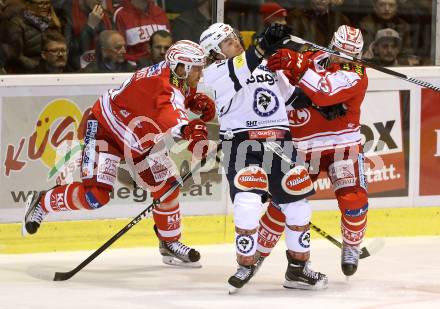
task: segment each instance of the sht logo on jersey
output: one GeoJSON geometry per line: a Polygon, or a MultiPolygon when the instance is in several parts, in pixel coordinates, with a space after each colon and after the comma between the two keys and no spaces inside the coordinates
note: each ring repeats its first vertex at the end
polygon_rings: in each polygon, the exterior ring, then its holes
{"type": "Polygon", "coordinates": [[[308,109],[306,108],[302,108],[300,109],[295,109],[288,112],[288,114],[289,124],[294,127],[299,127],[304,125],[308,123],[311,117],[311,115],[308,109]]]}
{"type": "Polygon", "coordinates": [[[254,112],[258,115],[262,117],[268,117],[274,114],[278,110],[279,106],[279,101],[275,93],[267,89],[261,88],[256,88],[254,95],[254,101],[253,106],[254,112]]]}

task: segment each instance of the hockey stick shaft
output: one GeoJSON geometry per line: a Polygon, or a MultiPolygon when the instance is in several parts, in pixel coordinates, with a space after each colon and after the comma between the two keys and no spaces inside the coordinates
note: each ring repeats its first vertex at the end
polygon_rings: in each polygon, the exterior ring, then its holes
{"type": "Polygon", "coordinates": [[[289,40],[296,43],[304,45],[309,45],[315,48],[349,61],[363,65],[384,73],[404,80],[414,84],[440,92],[440,87],[434,85],[426,81],[423,81],[415,78],[409,77],[406,75],[379,65],[373,63],[356,57],[351,56],[341,52],[333,50],[329,48],[321,46],[312,42],[307,41],[301,38],[291,35],[289,40]]]}
{"type": "MultiPolygon", "coordinates": [[[[264,143],[264,148],[272,152],[278,156],[292,167],[294,167],[295,163],[287,156],[283,153],[281,146],[273,142],[268,142],[264,143]]],[[[342,247],[342,243],[320,228],[311,222],[310,223],[310,227],[323,237],[330,241],[332,243],[336,246],[341,249],[342,247]]],[[[361,250],[360,259],[370,256],[370,254],[366,247],[362,247],[361,250]]]]}
{"type": "Polygon", "coordinates": [[[181,180],[175,180],[169,189],[163,194],[159,200],[153,201],[150,205],[134,218],[125,226],[111,238],[95,251],[75,268],[67,272],[56,272],[53,279],[55,281],[64,281],[69,279],[72,277],[86,266],[127,232],[144,218],[145,218],[148,213],[150,213],[155,206],[160,203],[160,200],[164,200],[169,196],[180,186],[195,173],[205,164],[207,160],[215,154],[217,159],[217,153],[222,149],[222,144],[218,143],[215,151],[213,151],[207,155],[207,157],[202,160],[189,172],[182,176],[181,180]]]}

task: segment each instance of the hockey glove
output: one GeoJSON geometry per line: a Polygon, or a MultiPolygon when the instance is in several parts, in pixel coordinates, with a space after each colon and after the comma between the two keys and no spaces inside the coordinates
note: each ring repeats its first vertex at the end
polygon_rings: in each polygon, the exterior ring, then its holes
{"type": "Polygon", "coordinates": [[[185,103],[185,107],[195,114],[203,115],[199,118],[205,122],[211,121],[215,116],[216,110],[214,101],[204,94],[200,93],[195,93],[197,94],[192,95],[186,99],[185,103]]]}
{"type": "Polygon", "coordinates": [[[208,146],[208,131],[206,125],[202,120],[198,119],[191,120],[187,125],[182,127],[182,138],[189,141],[188,150],[192,152],[194,156],[198,159],[202,159],[207,156],[208,146]]]}
{"type": "Polygon", "coordinates": [[[286,74],[292,84],[297,84],[309,66],[309,61],[308,57],[304,54],[299,53],[288,49],[279,49],[275,54],[268,58],[267,65],[269,69],[273,71],[280,70],[284,70],[289,72],[289,74],[286,74]]]}
{"type": "Polygon", "coordinates": [[[259,46],[265,53],[265,55],[270,55],[274,53],[282,45],[284,40],[291,34],[291,28],[285,25],[278,24],[274,23],[267,26],[259,36],[258,35],[257,41],[259,46]]]}
{"type": "Polygon", "coordinates": [[[334,120],[339,117],[342,117],[346,115],[347,110],[346,106],[342,103],[341,103],[329,106],[320,107],[316,105],[313,105],[314,108],[318,110],[323,117],[327,120],[334,120]]]}

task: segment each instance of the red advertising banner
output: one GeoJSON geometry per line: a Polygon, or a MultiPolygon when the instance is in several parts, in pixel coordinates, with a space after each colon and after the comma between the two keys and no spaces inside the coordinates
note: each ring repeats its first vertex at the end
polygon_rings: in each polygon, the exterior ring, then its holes
{"type": "Polygon", "coordinates": [[[422,89],[421,106],[421,125],[420,148],[420,170],[419,191],[421,196],[432,195],[440,195],[440,93],[427,89],[422,89]]]}

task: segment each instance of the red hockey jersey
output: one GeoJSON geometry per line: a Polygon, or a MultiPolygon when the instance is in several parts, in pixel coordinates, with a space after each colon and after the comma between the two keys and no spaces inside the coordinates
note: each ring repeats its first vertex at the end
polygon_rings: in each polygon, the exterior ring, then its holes
{"type": "Polygon", "coordinates": [[[326,68],[325,64],[329,56],[326,52],[315,52],[311,57],[312,62],[311,66],[302,77],[298,85],[316,106],[328,106],[340,103],[343,103],[347,109],[346,115],[330,121],[324,118],[315,108],[311,107],[289,111],[289,121],[293,140],[298,150],[307,152],[316,151],[320,151],[359,144],[361,143],[360,124],[360,118],[361,104],[365,96],[368,84],[368,80],[364,66],[349,64],[332,64],[326,68]]]}
{"type": "Polygon", "coordinates": [[[111,89],[102,95],[92,108],[92,112],[100,123],[107,131],[112,133],[119,147],[129,147],[136,156],[146,153],[157,141],[161,133],[169,132],[176,137],[180,137],[180,131],[182,126],[188,123],[188,116],[184,106],[185,96],[181,89],[180,81],[172,75],[170,69],[166,65],[164,61],[156,65],[138,70],[117,89],[111,89]]]}
{"type": "Polygon", "coordinates": [[[158,30],[166,30],[170,31],[170,24],[164,11],[152,1],[148,1],[148,7],[146,12],[140,11],[131,4],[129,0],[124,0],[122,6],[117,9],[114,14],[114,21],[115,27],[125,38],[127,46],[126,60],[136,61],[142,58],[149,56],[150,52],[148,43],[152,34],[158,30]]]}

